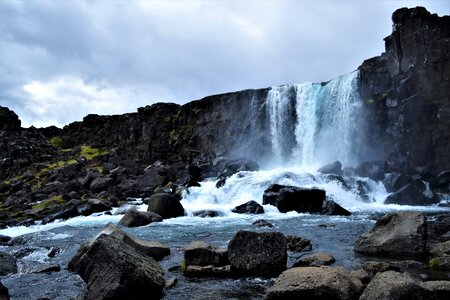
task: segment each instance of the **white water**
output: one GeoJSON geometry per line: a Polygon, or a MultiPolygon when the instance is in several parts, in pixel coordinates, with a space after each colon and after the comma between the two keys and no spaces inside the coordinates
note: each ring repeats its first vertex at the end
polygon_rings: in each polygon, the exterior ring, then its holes
{"type": "Polygon", "coordinates": [[[293,163],[297,166],[305,166],[310,165],[319,166],[337,160],[341,161],[345,166],[355,165],[357,161],[354,144],[358,142],[363,129],[358,119],[361,107],[357,90],[358,71],[337,78],[325,84],[317,83],[307,83],[272,87],[268,94],[266,101],[274,163],[279,165],[283,162],[293,163]]]}

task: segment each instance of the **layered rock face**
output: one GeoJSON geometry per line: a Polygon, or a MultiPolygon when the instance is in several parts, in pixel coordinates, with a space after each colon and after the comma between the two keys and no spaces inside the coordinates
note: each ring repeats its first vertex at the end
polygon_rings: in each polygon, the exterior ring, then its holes
{"type": "Polygon", "coordinates": [[[450,16],[439,17],[435,14],[430,14],[424,7],[417,7],[412,9],[402,8],[394,12],[392,17],[393,23],[393,33],[385,39],[386,52],[381,55],[365,61],[360,67],[360,79],[361,93],[364,103],[368,107],[370,123],[376,125],[371,128],[371,136],[377,136],[379,141],[384,145],[385,157],[391,168],[402,173],[429,175],[435,175],[450,166],[450,130],[450,85],[449,81],[450,71],[450,16]]]}

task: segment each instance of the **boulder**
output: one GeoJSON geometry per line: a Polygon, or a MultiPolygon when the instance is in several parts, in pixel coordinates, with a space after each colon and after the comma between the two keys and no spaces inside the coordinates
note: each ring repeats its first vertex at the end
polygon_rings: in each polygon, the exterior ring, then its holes
{"type": "Polygon", "coordinates": [[[429,299],[429,292],[423,287],[419,281],[413,278],[408,273],[401,273],[393,271],[383,272],[377,273],[367,286],[359,299],[362,300],[395,299],[407,299],[422,300],[429,299]]]}
{"type": "Polygon", "coordinates": [[[101,175],[100,173],[96,172],[89,171],[82,180],[81,183],[81,185],[85,188],[90,188],[91,184],[95,179],[100,177],[101,175]]]}
{"type": "Polygon", "coordinates": [[[422,283],[422,285],[425,289],[429,290],[430,295],[430,299],[450,299],[450,281],[438,280],[440,281],[427,281],[422,283]]]}
{"type": "Polygon", "coordinates": [[[102,212],[110,210],[111,208],[108,204],[98,199],[94,198],[90,198],[87,202],[82,204],[77,207],[77,211],[79,215],[88,216],[94,213],[102,212]]]}
{"type": "Polygon", "coordinates": [[[399,272],[400,271],[399,267],[390,264],[386,262],[371,261],[367,261],[363,263],[362,268],[365,272],[366,271],[370,278],[373,278],[376,274],[380,272],[391,271],[395,271],[399,272]]]}
{"type": "Polygon", "coordinates": [[[433,266],[433,268],[444,270],[450,270],[450,239],[449,241],[438,243],[432,246],[429,252],[433,256],[432,260],[435,262],[433,266]]]}
{"type": "Polygon", "coordinates": [[[445,170],[441,172],[434,178],[434,179],[430,181],[430,188],[434,190],[439,191],[446,192],[446,193],[450,192],[450,170],[445,170]]]}
{"type": "Polygon", "coordinates": [[[255,201],[252,200],[236,207],[232,210],[233,213],[246,214],[263,214],[264,212],[264,208],[259,204],[255,201]]]}
{"type": "Polygon", "coordinates": [[[238,231],[228,244],[228,257],[231,264],[238,274],[251,276],[272,277],[279,275],[282,271],[286,269],[287,257],[287,242],[285,236],[278,232],[264,232],[238,231]]]}
{"type": "Polygon", "coordinates": [[[6,253],[2,252],[0,252],[0,276],[5,276],[5,275],[17,273],[17,262],[16,258],[6,253]]]}
{"type": "Polygon", "coordinates": [[[333,215],[350,216],[351,214],[349,211],[344,208],[334,201],[329,199],[327,199],[323,201],[322,211],[321,214],[326,215],[333,215]]]}
{"type": "Polygon", "coordinates": [[[74,205],[68,203],[63,205],[62,205],[60,209],[57,211],[53,213],[48,215],[42,220],[42,224],[45,224],[53,222],[58,219],[65,220],[79,215],[78,208],[74,205]]]}
{"type": "Polygon", "coordinates": [[[11,237],[4,235],[0,235],[0,246],[5,245],[9,244],[8,243],[11,239],[11,237]]]}
{"type": "Polygon", "coordinates": [[[316,189],[315,188],[311,189],[274,184],[264,191],[263,200],[263,204],[270,204],[276,206],[280,212],[296,211],[300,213],[322,213],[322,206],[326,195],[324,190],[316,189]]]}
{"type": "Polygon", "coordinates": [[[360,165],[356,167],[355,171],[357,175],[363,177],[367,177],[375,181],[380,181],[384,179],[386,169],[385,162],[375,161],[371,161],[369,162],[364,162],[360,164],[360,165]]]}
{"type": "Polygon", "coordinates": [[[210,265],[204,266],[192,265],[188,265],[184,271],[184,275],[190,277],[217,277],[221,278],[232,277],[233,275],[231,265],[221,266],[216,266],[210,265]]]}
{"type": "Polygon", "coordinates": [[[201,266],[213,265],[214,266],[223,266],[229,264],[228,257],[227,253],[225,249],[220,250],[213,246],[202,241],[192,241],[185,249],[184,254],[186,266],[194,265],[201,266]]]}
{"type": "Polygon", "coordinates": [[[311,251],[312,247],[310,240],[297,236],[288,235],[287,237],[286,235],[287,241],[287,249],[290,251],[296,252],[311,251]]]}
{"type": "Polygon", "coordinates": [[[266,298],[267,300],[286,299],[347,299],[345,300],[357,299],[362,289],[362,282],[353,276],[347,271],[342,268],[333,268],[332,267],[304,267],[294,268],[284,271],[276,280],[274,284],[268,291],[266,298]]]}
{"type": "Polygon", "coordinates": [[[105,177],[101,176],[94,179],[90,185],[90,189],[93,193],[97,193],[108,189],[109,188],[113,186],[114,182],[114,180],[113,179],[109,177],[105,177]]]}
{"type": "Polygon", "coordinates": [[[193,212],[193,216],[204,218],[209,217],[218,217],[219,215],[220,214],[216,211],[208,210],[199,210],[201,211],[197,211],[193,212]]]}
{"type": "Polygon", "coordinates": [[[21,122],[19,118],[15,112],[6,107],[0,106],[0,130],[5,131],[15,130],[19,130],[21,126],[21,122]]]}
{"type": "Polygon", "coordinates": [[[9,293],[7,288],[0,282],[0,300],[7,300],[11,299],[9,297],[9,293]]]}
{"type": "Polygon", "coordinates": [[[327,253],[312,253],[314,254],[310,254],[300,257],[300,259],[295,262],[293,266],[294,267],[312,266],[315,267],[325,266],[333,264],[335,262],[335,258],[331,255],[327,253]]]}
{"type": "Polygon", "coordinates": [[[170,255],[170,248],[164,244],[154,241],[138,240],[130,236],[122,230],[112,223],[108,223],[105,227],[97,236],[92,239],[90,243],[94,243],[95,239],[102,235],[108,235],[113,237],[127,244],[143,254],[151,257],[157,260],[161,260],[164,256],[170,255]]]}
{"type": "Polygon", "coordinates": [[[260,219],[255,221],[251,224],[257,227],[267,227],[272,228],[274,225],[271,223],[263,219],[260,219]]]}
{"type": "Polygon", "coordinates": [[[78,273],[87,284],[88,291],[85,299],[159,299],[164,285],[163,271],[156,261],[152,258],[142,254],[130,246],[111,236],[102,234],[89,244],[81,247],[69,263],[69,270],[78,273]]]}
{"type": "Polygon", "coordinates": [[[179,200],[171,195],[163,193],[153,194],[149,199],[147,211],[151,211],[159,215],[165,219],[177,217],[184,216],[184,209],[179,200]]]}
{"type": "Polygon", "coordinates": [[[336,162],[325,165],[317,170],[319,173],[326,174],[331,174],[342,175],[343,171],[342,170],[342,166],[341,162],[337,161],[334,161],[336,162]]]}
{"type": "Polygon", "coordinates": [[[391,193],[396,191],[413,181],[412,177],[408,175],[396,173],[388,173],[383,180],[383,183],[385,187],[387,192],[391,193]]]}
{"type": "Polygon", "coordinates": [[[401,212],[395,213],[387,214],[379,218],[377,222],[369,232],[361,235],[355,243],[354,250],[359,253],[369,255],[411,258],[420,258],[426,254],[426,219],[423,214],[416,212],[401,212]]]}
{"type": "Polygon", "coordinates": [[[438,199],[429,191],[428,192],[425,184],[422,180],[417,179],[412,182],[404,186],[392,194],[387,197],[384,203],[387,204],[413,205],[428,205],[437,203],[438,199]]]}
{"type": "Polygon", "coordinates": [[[135,210],[136,209],[129,209],[121,219],[118,224],[123,226],[130,227],[135,227],[144,226],[154,222],[160,222],[164,219],[161,216],[151,211],[144,212],[135,210]]]}

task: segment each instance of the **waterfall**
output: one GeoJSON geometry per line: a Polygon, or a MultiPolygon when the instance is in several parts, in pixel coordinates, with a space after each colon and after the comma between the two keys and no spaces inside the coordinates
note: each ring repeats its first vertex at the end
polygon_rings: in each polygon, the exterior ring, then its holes
{"type": "Polygon", "coordinates": [[[360,104],[357,89],[358,72],[356,71],[325,83],[307,83],[272,87],[268,94],[266,102],[273,156],[273,160],[277,163],[281,162],[299,165],[317,165],[339,160],[345,165],[352,165],[356,163],[357,155],[354,150],[356,141],[361,134],[361,129],[359,119],[361,105],[360,104]]]}

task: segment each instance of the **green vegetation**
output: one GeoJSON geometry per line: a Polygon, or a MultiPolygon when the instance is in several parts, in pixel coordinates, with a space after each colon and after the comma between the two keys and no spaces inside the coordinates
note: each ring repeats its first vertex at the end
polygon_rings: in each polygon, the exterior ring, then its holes
{"type": "Polygon", "coordinates": [[[86,145],[82,145],[84,146],[81,146],[81,150],[80,154],[85,157],[89,160],[91,160],[95,157],[109,154],[109,151],[107,150],[103,150],[86,145]]]}
{"type": "Polygon", "coordinates": [[[49,199],[43,201],[32,206],[33,211],[34,210],[38,210],[47,208],[51,206],[57,206],[61,204],[65,203],[65,202],[62,197],[62,195],[58,195],[54,196],[49,199]]]}
{"type": "Polygon", "coordinates": [[[429,268],[432,269],[437,269],[439,266],[439,260],[436,258],[430,258],[428,262],[429,268]]]}
{"type": "Polygon", "coordinates": [[[368,98],[370,99],[367,99],[367,103],[370,104],[374,104],[375,102],[376,101],[372,98],[368,98]]]}
{"type": "Polygon", "coordinates": [[[171,130],[169,133],[169,137],[171,140],[175,139],[176,134],[177,134],[175,129],[171,130]]]}
{"type": "Polygon", "coordinates": [[[53,146],[58,148],[61,147],[62,143],[62,138],[59,136],[54,136],[50,138],[49,143],[53,146]]]}
{"type": "Polygon", "coordinates": [[[172,117],[168,116],[164,118],[165,123],[170,123],[171,122],[171,118],[172,117]]]}
{"type": "Polygon", "coordinates": [[[186,268],[187,268],[186,261],[187,260],[183,260],[181,263],[180,270],[183,272],[185,272],[186,268]]]}

